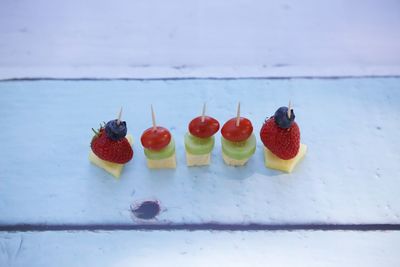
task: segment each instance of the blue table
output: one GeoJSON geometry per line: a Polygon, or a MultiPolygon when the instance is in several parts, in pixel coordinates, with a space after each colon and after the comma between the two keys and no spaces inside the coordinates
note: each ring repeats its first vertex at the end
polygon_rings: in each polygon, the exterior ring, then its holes
{"type": "MultiPolygon", "coordinates": [[[[181,79],[159,80],[69,80],[5,81],[0,82],[0,220],[0,265],[25,266],[35,254],[50,254],[38,263],[53,265],[61,257],[65,266],[71,266],[73,258],[61,255],[62,250],[82,258],[81,266],[118,264],[117,254],[123,266],[143,256],[143,265],[151,264],[152,249],[143,247],[141,241],[161,252],[170,242],[178,244],[171,257],[165,256],[165,264],[173,266],[177,259],[186,265],[191,259],[200,266],[202,257],[214,251],[216,264],[224,258],[215,252],[220,246],[232,242],[226,252],[248,251],[247,257],[236,255],[235,261],[253,258],[252,266],[265,266],[261,256],[279,243],[289,249],[287,263],[309,262],[309,256],[320,258],[323,266],[346,265],[340,258],[349,256],[348,248],[355,253],[353,265],[367,262],[363,255],[370,257],[371,266],[378,262],[392,267],[399,264],[394,244],[400,242],[400,235],[397,231],[374,232],[359,232],[365,230],[400,230],[400,201],[398,192],[400,172],[400,78],[345,78],[340,79],[181,79]],[[242,105],[242,115],[252,120],[258,144],[255,155],[244,168],[226,167],[221,158],[220,133],[217,137],[210,167],[190,168],[185,165],[183,138],[189,121],[200,114],[203,102],[207,102],[209,114],[223,123],[235,115],[238,100],[242,105]],[[290,100],[293,104],[303,143],[310,147],[306,157],[291,175],[264,168],[263,147],[258,135],[264,119],[290,100]],[[123,118],[128,124],[128,130],[134,137],[134,158],[125,168],[120,179],[116,179],[88,162],[89,145],[92,135],[91,128],[114,118],[122,105],[124,109],[123,118]],[[178,164],[176,170],[147,170],[140,140],[141,133],[151,125],[150,104],[154,105],[158,123],[170,129],[175,139],[178,164]],[[149,221],[139,220],[132,215],[130,206],[148,199],[159,200],[162,210],[156,218],[149,221]],[[119,231],[149,228],[156,230],[203,230],[207,232],[153,232],[119,231]],[[204,240],[217,240],[205,252],[198,249],[208,243],[204,240]],[[241,232],[236,233],[212,231],[220,227],[241,232]],[[103,252],[117,253],[98,260],[103,252]],[[337,250],[338,257],[327,256],[331,250],[337,250]],[[297,230],[292,232],[275,232],[273,230],[297,230]],[[90,246],[99,250],[91,255],[90,246]],[[257,234],[246,230],[265,230],[257,234]],[[338,229],[352,230],[344,232],[333,232],[338,229]],[[333,230],[327,232],[304,230],[333,230]],[[334,242],[344,244],[336,248],[334,242]],[[127,256],[134,252],[134,259],[127,256]],[[80,231],[72,236],[72,230],[80,231]]],[[[272,261],[282,256],[269,254],[265,257],[272,261]]]]}

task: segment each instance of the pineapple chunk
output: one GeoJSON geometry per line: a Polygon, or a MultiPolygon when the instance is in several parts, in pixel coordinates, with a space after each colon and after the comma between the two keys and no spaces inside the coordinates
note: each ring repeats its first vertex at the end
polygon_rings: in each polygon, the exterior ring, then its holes
{"type": "Polygon", "coordinates": [[[198,155],[192,154],[186,151],[186,156],[187,166],[202,166],[209,165],[210,163],[211,153],[204,154],[198,155]]]}
{"type": "Polygon", "coordinates": [[[222,153],[223,159],[226,164],[232,166],[244,166],[247,162],[249,159],[249,158],[247,159],[239,160],[231,158],[228,156],[223,152],[222,153]]]}
{"type": "Polygon", "coordinates": [[[148,168],[155,169],[172,168],[176,168],[176,155],[174,151],[174,154],[167,158],[159,160],[147,159],[147,164],[148,168]]]}
{"type": "MultiPolygon", "coordinates": [[[[94,154],[92,150],[90,150],[89,159],[92,163],[99,167],[103,169],[115,177],[118,178],[120,177],[124,164],[113,163],[111,162],[100,159],[97,155],[94,154]]],[[[133,139],[131,135],[127,135],[126,137],[129,143],[132,145],[133,141],[133,139]]]]}
{"type": "Polygon", "coordinates": [[[307,146],[303,144],[300,144],[299,152],[298,153],[294,158],[287,160],[285,160],[281,159],[272,153],[268,148],[264,147],[265,163],[266,167],[290,173],[301,159],[305,156],[307,150],[307,146]]]}

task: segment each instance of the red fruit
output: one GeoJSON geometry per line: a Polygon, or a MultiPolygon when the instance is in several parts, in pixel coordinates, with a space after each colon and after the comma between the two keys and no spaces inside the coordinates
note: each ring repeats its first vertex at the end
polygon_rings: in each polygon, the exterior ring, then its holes
{"type": "Polygon", "coordinates": [[[236,126],[236,118],[233,118],[227,121],[223,126],[221,130],[221,133],[224,138],[230,141],[235,142],[239,142],[247,140],[249,138],[253,131],[253,127],[250,121],[246,118],[241,117],[240,120],[239,126],[236,126]]]}
{"type": "Polygon", "coordinates": [[[273,117],[270,117],[264,124],[261,129],[260,134],[261,139],[264,145],[274,154],[280,158],[286,160],[293,158],[297,155],[300,147],[300,131],[298,126],[295,121],[288,129],[281,128],[277,125],[273,117]]]}
{"type": "Polygon", "coordinates": [[[201,138],[207,138],[213,136],[219,129],[219,122],[215,119],[211,117],[207,116],[204,117],[204,121],[202,121],[202,116],[200,116],[195,118],[190,122],[189,127],[189,132],[194,136],[201,138]]]}
{"type": "Polygon", "coordinates": [[[124,164],[131,160],[133,156],[133,151],[131,146],[127,139],[124,137],[119,140],[115,141],[107,137],[106,133],[102,127],[99,132],[92,140],[91,144],[91,148],[95,155],[101,159],[107,161],[120,164],[124,164]]]}
{"type": "Polygon", "coordinates": [[[171,139],[171,135],[169,131],[165,128],[157,126],[155,130],[153,127],[149,128],[143,132],[142,136],[141,137],[141,142],[143,146],[144,147],[148,149],[157,151],[162,149],[168,145],[170,143],[171,139]]]}

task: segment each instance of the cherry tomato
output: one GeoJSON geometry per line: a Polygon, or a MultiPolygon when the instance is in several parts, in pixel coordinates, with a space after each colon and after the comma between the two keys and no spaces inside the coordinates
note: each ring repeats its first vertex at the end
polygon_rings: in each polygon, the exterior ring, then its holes
{"type": "Polygon", "coordinates": [[[219,122],[215,119],[211,117],[207,116],[204,117],[204,121],[202,121],[202,116],[201,116],[194,118],[190,123],[188,129],[189,127],[189,132],[194,136],[201,138],[207,138],[213,136],[219,129],[219,122]]]}
{"type": "Polygon", "coordinates": [[[142,136],[141,137],[141,142],[143,146],[144,147],[151,150],[160,150],[164,148],[170,143],[171,139],[171,135],[169,131],[165,128],[157,126],[155,130],[153,127],[149,128],[143,132],[142,136]]]}
{"type": "Polygon", "coordinates": [[[222,136],[226,139],[233,142],[240,142],[245,140],[249,138],[253,131],[253,127],[250,121],[246,118],[241,117],[240,120],[239,126],[236,126],[236,118],[233,118],[227,121],[223,126],[221,130],[222,136]]]}

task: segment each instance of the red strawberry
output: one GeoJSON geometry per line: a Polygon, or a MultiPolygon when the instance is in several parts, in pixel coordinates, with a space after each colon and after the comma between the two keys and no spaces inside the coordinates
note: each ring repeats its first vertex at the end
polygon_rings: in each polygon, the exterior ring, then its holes
{"type": "Polygon", "coordinates": [[[99,131],[93,138],[91,144],[91,148],[94,153],[101,159],[107,161],[115,163],[124,164],[131,160],[133,156],[133,151],[131,146],[127,139],[123,137],[120,139],[115,141],[108,137],[106,133],[104,128],[102,127],[99,131]]]}
{"type": "Polygon", "coordinates": [[[260,134],[261,139],[264,145],[274,154],[280,158],[286,160],[290,159],[296,156],[299,150],[300,146],[300,131],[298,126],[296,122],[292,122],[289,128],[280,128],[273,117],[267,119],[261,129],[260,134]]]}

